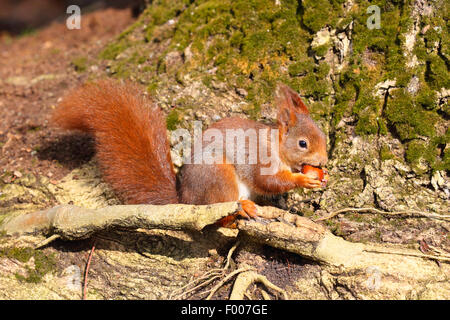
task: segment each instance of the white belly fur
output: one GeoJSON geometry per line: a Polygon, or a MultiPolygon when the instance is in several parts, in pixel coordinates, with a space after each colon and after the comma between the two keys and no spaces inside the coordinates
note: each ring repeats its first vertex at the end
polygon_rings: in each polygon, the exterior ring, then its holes
{"type": "Polygon", "coordinates": [[[250,188],[244,183],[242,181],[238,180],[238,184],[239,200],[251,200],[251,196],[252,196],[250,188]]]}

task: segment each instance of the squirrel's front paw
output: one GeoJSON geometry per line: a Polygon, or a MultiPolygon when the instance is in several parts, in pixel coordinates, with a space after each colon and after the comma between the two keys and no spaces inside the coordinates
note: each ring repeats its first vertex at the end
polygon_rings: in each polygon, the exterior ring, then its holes
{"type": "Polygon", "coordinates": [[[319,188],[323,186],[323,185],[322,181],[318,180],[301,173],[297,173],[295,174],[296,178],[296,183],[298,187],[309,188],[319,188]]]}

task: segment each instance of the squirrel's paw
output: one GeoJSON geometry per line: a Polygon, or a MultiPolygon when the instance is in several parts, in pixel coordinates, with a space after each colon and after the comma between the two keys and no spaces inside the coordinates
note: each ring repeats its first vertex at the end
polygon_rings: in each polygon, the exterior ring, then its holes
{"type": "Polygon", "coordinates": [[[258,216],[256,207],[254,202],[250,200],[239,200],[240,204],[241,204],[242,210],[238,211],[237,215],[238,214],[240,216],[248,219],[257,217],[258,216]]]}
{"type": "Polygon", "coordinates": [[[241,204],[242,210],[237,211],[235,214],[225,217],[219,220],[216,224],[223,227],[231,228],[235,228],[237,227],[236,222],[237,217],[242,217],[248,219],[254,218],[258,216],[256,207],[254,202],[249,200],[239,200],[240,204],[241,204]]]}
{"type": "Polygon", "coordinates": [[[299,187],[308,188],[319,188],[323,186],[323,182],[319,180],[313,178],[301,173],[296,173],[297,186],[299,187]]]}

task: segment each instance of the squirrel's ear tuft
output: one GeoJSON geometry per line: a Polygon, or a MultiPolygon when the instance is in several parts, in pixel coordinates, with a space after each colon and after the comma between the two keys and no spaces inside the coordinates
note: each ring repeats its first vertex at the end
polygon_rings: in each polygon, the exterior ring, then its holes
{"type": "Polygon", "coordinates": [[[275,95],[276,102],[280,112],[282,108],[291,108],[295,112],[301,114],[309,114],[308,109],[301,99],[297,92],[292,89],[286,85],[281,83],[278,83],[276,88],[275,95]]]}
{"type": "Polygon", "coordinates": [[[275,95],[275,102],[277,106],[278,110],[277,121],[278,119],[279,128],[283,136],[288,131],[289,126],[295,126],[297,119],[296,112],[294,108],[292,107],[292,103],[290,99],[287,99],[287,96],[283,92],[282,85],[278,85],[275,95]]]}

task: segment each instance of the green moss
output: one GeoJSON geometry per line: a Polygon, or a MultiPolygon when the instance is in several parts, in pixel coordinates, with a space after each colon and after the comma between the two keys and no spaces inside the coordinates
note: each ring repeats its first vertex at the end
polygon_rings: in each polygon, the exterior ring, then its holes
{"type": "Polygon", "coordinates": [[[324,118],[328,115],[330,110],[332,107],[331,102],[325,99],[324,101],[314,102],[309,105],[309,110],[312,118],[317,121],[320,121],[320,119],[324,120],[324,118]]]}
{"type": "Polygon", "coordinates": [[[144,21],[142,20],[138,20],[119,35],[118,38],[110,43],[100,52],[99,57],[100,59],[111,60],[115,59],[118,55],[134,44],[134,41],[130,40],[128,36],[135,30],[139,27],[143,25],[144,21]]]}
{"type": "Polygon", "coordinates": [[[325,26],[335,27],[339,16],[341,14],[343,1],[316,0],[303,0],[302,3],[302,9],[303,13],[302,20],[304,24],[307,28],[313,32],[317,32],[325,26]]]}
{"type": "Polygon", "coordinates": [[[35,251],[31,248],[22,248],[10,247],[12,248],[1,249],[0,252],[0,256],[6,256],[6,257],[15,259],[23,263],[27,262],[33,255],[35,251]]]}
{"type": "Polygon", "coordinates": [[[313,49],[315,54],[320,57],[325,56],[325,55],[328,51],[330,49],[330,45],[331,44],[327,43],[316,47],[313,49]]]}
{"type": "Polygon", "coordinates": [[[427,57],[426,64],[427,68],[425,73],[426,79],[430,86],[432,88],[436,90],[440,90],[440,88],[450,88],[450,79],[448,75],[449,70],[446,62],[437,55],[430,55],[427,57]]]}
{"type": "Polygon", "coordinates": [[[389,98],[385,111],[386,117],[389,123],[395,130],[400,139],[404,141],[405,140],[417,138],[420,135],[430,137],[435,136],[435,131],[434,126],[439,117],[436,113],[425,110],[417,103],[410,96],[404,89],[398,89],[393,92],[389,98]]]}
{"type": "Polygon", "coordinates": [[[293,77],[305,75],[305,74],[313,71],[314,67],[314,61],[311,59],[307,59],[305,60],[296,62],[289,65],[288,70],[290,76],[293,77]]]}
{"type": "MultiPolygon", "coordinates": [[[[286,67],[292,58],[307,57],[307,39],[311,36],[300,27],[297,19],[296,10],[298,4],[294,1],[288,1],[279,7],[273,5],[272,1],[241,1],[195,1],[179,18],[179,24],[184,26],[176,29],[173,39],[173,48],[181,50],[190,44],[194,57],[191,65],[186,66],[185,72],[190,72],[192,67],[197,67],[198,62],[202,65],[215,65],[218,69],[215,78],[220,79],[225,79],[232,85],[238,85],[249,92],[247,99],[256,105],[266,102],[270,98],[276,82],[289,76],[280,70],[286,67]]],[[[297,65],[302,69],[312,69],[297,65]]],[[[295,72],[291,66],[291,73],[295,72]]]]}
{"type": "Polygon", "coordinates": [[[380,150],[380,158],[383,162],[384,161],[396,158],[395,157],[393,153],[392,153],[387,145],[383,145],[380,150]]]}
{"type": "Polygon", "coordinates": [[[291,83],[291,86],[301,92],[303,95],[310,96],[318,100],[323,100],[328,96],[330,88],[329,82],[325,79],[330,69],[329,64],[323,62],[318,65],[314,66],[313,71],[308,73],[303,77],[300,78],[298,82],[294,79],[291,83]]]}
{"type": "Polygon", "coordinates": [[[180,114],[177,109],[173,109],[167,116],[166,121],[166,123],[168,130],[175,130],[180,122],[181,121],[180,116],[180,114]]]}
{"type": "Polygon", "coordinates": [[[31,28],[32,27],[27,27],[23,30],[22,30],[18,36],[19,37],[27,37],[35,35],[37,33],[37,29],[31,28]]]}
{"type": "Polygon", "coordinates": [[[56,259],[53,253],[48,255],[41,251],[28,247],[8,247],[0,249],[0,257],[6,257],[17,260],[22,263],[27,263],[33,256],[34,260],[34,268],[28,267],[30,266],[25,266],[26,272],[26,276],[18,273],[15,275],[18,280],[31,283],[37,283],[41,282],[43,277],[49,272],[55,270],[56,266],[56,259]]]}
{"type": "Polygon", "coordinates": [[[407,142],[406,156],[406,160],[412,164],[417,172],[422,173],[428,172],[427,167],[429,167],[434,170],[450,170],[450,161],[448,151],[443,150],[446,144],[450,143],[450,129],[447,129],[446,135],[441,136],[437,136],[425,141],[417,139],[407,142]]]}
{"type": "Polygon", "coordinates": [[[158,83],[155,79],[154,81],[149,84],[148,84],[147,88],[147,92],[151,95],[155,94],[157,89],[158,89],[158,83]]]}
{"type": "Polygon", "coordinates": [[[357,116],[357,124],[355,128],[355,132],[359,135],[377,134],[379,130],[378,119],[379,115],[380,103],[379,99],[375,98],[370,90],[366,90],[370,88],[364,88],[360,93],[358,99],[353,107],[353,111],[357,116]]]}
{"type": "Polygon", "coordinates": [[[437,101],[436,92],[428,89],[428,90],[424,88],[421,88],[417,95],[416,100],[422,107],[423,108],[427,110],[432,110],[436,108],[437,106],[436,99],[437,101]]]}
{"type": "Polygon", "coordinates": [[[378,131],[378,125],[376,113],[370,108],[367,108],[366,110],[360,113],[359,114],[359,118],[357,124],[355,128],[355,133],[359,135],[376,134],[378,131]]]}
{"type": "Polygon", "coordinates": [[[152,22],[156,25],[160,25],[165,23],[169,20],[175,17],[189,1],[177,0],[157,0],[153,1],[149,14],[152,18],[152,22]]]}
{"type": "Polygon", "coordinates": [[[255,105],[251,106],[245,110],[244,110],[247,115],[248,115],[250,119],[256,120],[259,118],[261,111],[261,106],[259,105],[255,105]]]}
{"type": "Polygon", "coordinates": [[[415,171],[419,173],[423,173],[428,170],[422,166],[421,162],[424,161],[430,162],[430,149],[424,141],[417,140],[413,140],[407,144],[406,157],[407,161],[409,161],[414,167],[415,171]]]}
{"type": "Polygon", "coordinates": [[[123,40],[122,41],[114,42],[108,45],[99,55],[101,59],[110,60],[114,59],[121,53],[127,49],[130,45],[131,44],[127,41],[123,40]]]}
{"type": "Polygon", "coordinates": [[[87,58],[85,57],[76,57],[78,58],[74,58],[71,62],[72,65],[75,69],[75,71],[80,72],[80,73],[86,71],[88,64],[87,58]]]}
{"type": "Polygon", "coordinates": [[[343,236],[344,235],[342,231],[341,225],[340,223],[330,219],[326,220],[325,219],[326,226],[327,224],[327,229],[328,229],[335,235],[339,236],[343,236]]]}

